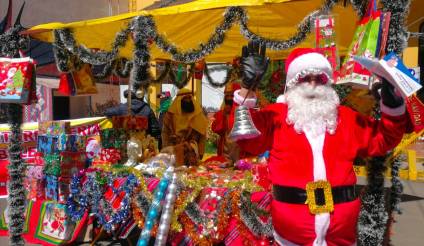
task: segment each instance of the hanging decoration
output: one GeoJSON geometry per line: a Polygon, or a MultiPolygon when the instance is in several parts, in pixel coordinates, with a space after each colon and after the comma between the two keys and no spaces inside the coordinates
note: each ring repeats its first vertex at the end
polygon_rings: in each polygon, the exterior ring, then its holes
{"type": "Polygon", "coordinates": [[[301,23],[298,25],[298,29],[296,34],[290,38],[286,40],[274,40],[262,37],[250,31],[247,25],[247,20],[248,18],[244,11],[240,8],[236,9],[243,12],[240,13],[240,22],[241,32],[245,38],[252,41],[256,41],[262,44],[265,44],[267,48],[274,50],[281,50],[288,49],[295,46],[304,40],[305,40],[306,36],[311,32],[313,21],[318,15],[323,14],[329,13],[330,11],[337,2],[337,0],[326,0],[319,10],[314,11],[303,19],[301,23]]]}
{"type": "Polygon", "coordinates": [[[387,223],[386,240],[390,242],[390,236],[392,225],[395,221],[394,217],[394,213],[402,214],[400,206],[401,200],[401,196],[403,192],[403,185],[399,177],[399,170],[402,161],[405,161],[406,157],[403,153],[394,158],[391,164],[391,183],[389,199],[388,208],[388,212],[389,218],[387,223]]]}
{"type": "Polygon", "coordinates": [[[162,201],[165,196],[169,182],[173,175],[173,167],[169,167],[164,176],[159,183],[155,191],[153,200],[150,207],[146,217],[146,220],[144,224],[144,228],[141,233],[138,241],[136,246],[148,246],[151,235],[151,232],[159,214],[162,207],[162,201]]]}
{"type": "Polygon", "coordinates": [[[400,208],[401,196],[402,192],[403,194],[403,185],[399,177],[399,169],[401,165],[401,161],[403,156],[402,154],[398,156],[397,156],[393,162],[391,166],[391,181],[390,198],[389,211],[392,211],[397,213],[400,214],[402,213],[400,208]]]}
{"type": "MultiPolygon", "coordinates": [[[[240,7],[228,7],[224,15],[224,19],[222,23],[216,27],[215,31],[206,43],[201,43],[198,48],[192,49],[185,52],[180,52],[178,48],[167,40],[165,37],[158,33],[154,20],[151,16],[139,16],[134,18],[127,28],[118,33],[112,46],[111,52],[98,51],[94,51],[82,46],[77,46],[70,30],[65,29],[54,31],[55,41],[54,45],[56,58],[59,70],[64,72],[69,71],[69,64],[71,60],[71,56],[76,56],[84,62],[94,65],[105,65],[103,72],[98,76],[107,76],[112,68],[120,48],[124,46],[131,31],[133,32],[134,44],[135,46],[133,55],[131,83],[136,90],[141,86],[146,86],[149,82],[150,75],[148,70],[150,57],[149,46],[149,41],[154,41],[159,48],[163,51],[171,54],[173,60],[187,64],[193,63],[202,59],[213,52],[216,48],[224,42],[226,32],[238,21],[240,22],[240,28],[241,32],[247,39],[257,41],[266,44],[267,47],[274,50],[281,50],[290,48],[303,41],[311,30],[311,23],[314,17],[321,13],[327,13],[334,5],[338,1],[334,0],[327,0],[321,8],[307,16],[299,25],[298,32],[292,37],[286,40],[271,40],[258,35],[249,30],[247,22],[248,18],[246,11],[240,7]]],[[[127,61],[124,66],[127,71],[131,66],[127,61]]]]}
{"type": "Polygon", "coordinates": [[[399,56],[403,50],[407,45],[407,30],[405,25],[406,17],[409,11],[410,5],[410,0],[380,0],[380,2],[383,6],[382,11],[391,13],[390,22],[387,41],[386,48],[387,53],[394,51],[399,56]]]}
{"type": "Polygon", "coordinates": [[[26,167],[20,155],[22,151],[21,140],[22,106],[18,104],[10,104],[8,108],[8,121],[11,131],[11,143],[8,150],[9,154],[9,164],[8,168],[9,176],[9,181],[7,186],[8,190],[8,203],[9,208],[8,211],[9,225],[10,245],[25,245],[25,243],[21,236],[24,227],[25,219],[25,206],[26,202],[25,189],[23,180],[26,167]]]}
{"type": "Polygon", "coordinates": [[[19,35],[20,32],[23,31],[23,27],[19,24],[12,27],[2,34],[0,34],[0,56],[3,57],[13,57],[16,55],[18,55],[20,50],[25,50],[28,48],[29,40],[28,36],[19,35]]]}
{"type": "MultiPolygon", "coordinates": [[[[22,150],[21,132],[22,118],[22,105],[18,104],[10,104],[6,106],[5,110],[7,110],[7,121],[11,130],[10,143],[8,148],[9,158],[9,164],[8,168],[9,176],[9,181],[7,185],[8,193],[8,205],[9,235],[10,245],[18,246],[26,244],[21,236],[23,231],[25,222],[25,209],[26,199],[24,183],[25,165],[20,155],[22,150]]],[[[12,58],[18,55],[20,50],[25,50],[29,42],[29,38],[18,34],[24,29],[20,23],[20,18],[23,8],[22,6],[14,26],[10,28],[4,33],[0,33],[0,57],[8,57],[12,58]]]]}
{"type": "MultiPolygon", "coordinates": [[[[358,17],[361,18],[365,15],[366,11],[366,6],[367,8],[368,1],[362,0],[350,0],[350,4],[351,3],[353,8],[356,12],[358,17]]],[[[347,0],[345,0],[346,3],[347,0]]]]}
{"type": "Polygon", "coordinates": [[[375,157],[368,161],[367,170],[367,182],[368,184],[364,193],[361,198],[361,207],[358,220],[358,245],[382,245],[386,231],[386,226],[388,219],[388,214],[385,207],[384,186],[384,171],[386,170],[385,163],[385,157],[375,157]]]}
{"type": "Polygon", "coordinates": [[[174,208],[174,204],[176,196],[177,188],[177,174],[174,173],[172,177],[171,182],[168,187],[163,208],[162,215],[161,214],[157,235],[156,234],[155,246],[164,246],[166,243],[170,226],[172,214],[174,208]]]}
{"type": "Polygon", "coordinates": [[[210,69],[209,70],[208,65],[205,65],[204,68],[204,73],[206,77],[208,82],[214,87],[223,87],[235,77],[235,69],[226,65],[221,66],[217,66],[210,69]],[[225,77],[223,81],[224,82],[216,82],[212,77],[210,74],[212,72],[217,72],[220,71],[225,71],[226,73],[225,77]]]}

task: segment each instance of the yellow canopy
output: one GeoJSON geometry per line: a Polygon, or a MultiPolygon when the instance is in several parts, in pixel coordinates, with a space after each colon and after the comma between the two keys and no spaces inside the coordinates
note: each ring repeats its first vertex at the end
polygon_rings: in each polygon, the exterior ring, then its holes
{"type": "MultiPolygon", "coordinates": [[[[87,47],[110,51],[116,33],[127,26],[128,22],[134,17],[140,15],[153,15],[159,33],[164,36],[183,51],[192,48],[197,48],[201,42],[206,42],[219,24],[222,22],[225,8],[231,6],[244,6],[248,16],[248,28],[264,37],[281,40],[289,38],[296,32],[297,26],[305,16],[318,9],[325,2],[321,0],[221,0],[197,0],[190,3],[148,11],[141,11],[103,18],[65,24],[61,23],[52,23],[39,25],[30,29],[31,36],[40,40],[49,42],[53,41],[52,29],[71,28],[78,43],[87,47]]],[[[336,15],[336,31],[338,48],[340,53],[345,53],[352,39],[357,18],[351,5],[345,8],[340,3],[333,8],[332,14],[336,15]]],[[[209,62],[222,62],[231,61],[235,56],[240,55],[241,46],[247,43],[246,39],[241,35],[239,24],[232,27],[227,34],[224,43],[205,59],[209,62]]],[[[151,59],[170,59],[170,55],[160,51],[156,45],[151,45],[151,59]]],[[[130,39],[127,44],[120,52],[120,56],[132,58],[133,43],[130,39]]],[[[283,58],[290,51],[273,51],[269,50],[268,55],[274,59],[283,58]]],[[[313,46],[315,41],[312,34],[298,46],[313,46]]]]}

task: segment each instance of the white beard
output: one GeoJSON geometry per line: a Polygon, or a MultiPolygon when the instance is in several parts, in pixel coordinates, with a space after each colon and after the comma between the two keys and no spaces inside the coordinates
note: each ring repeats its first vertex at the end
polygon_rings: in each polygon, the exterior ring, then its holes
{"type": "Polygon", "coordinates": [[[330,85],[319,85],[314,88],[314,87],[307,83],[301,83],[288,90],[285,95],[286,102],[288,106],[288,112],[286,120],[288,124],[293,125],[297,133],[301,133],[307,131],[316,136],[322,134],[326,131],[331,134],[334,134],[337,127],[338,108],[339,104],[339,98],[335,90],[330,85]]]}

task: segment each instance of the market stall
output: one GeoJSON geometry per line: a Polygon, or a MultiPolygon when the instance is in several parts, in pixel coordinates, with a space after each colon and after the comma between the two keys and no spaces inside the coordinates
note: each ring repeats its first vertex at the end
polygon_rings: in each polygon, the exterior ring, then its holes
{"type": "MultiPolygon", "coordinates": [[[[19,241],[21,233],[28,242],[58,245],[75,242],[88,226],[95,227],[94,234],[85,238],[93,243],[105,237],[110,240],[131,240],[131,233],[135,233],[139,245],[147,245],[155,239],[155,245],[165,245],[167,241],[174,244],[211,245],[218,243],[229,245],[271,245],[274,239],[269,210],[271,197],[266,164],[266,154],[238,160],[234,167],[228,167],[226,161],[218,158],[200,161],[196,167],[175,167],[175,156],[159,152],[156,141],[146,136],[147,118],[130,116],[113,117],[109,122],[101,118],[88,122],[45,122],[32,127],[39,130],[30,141],[37,139],[33,163],[27,170],[27,197],[23,197],[23,162],[17,151],[22,143],[18,118],[10,118],[12,133],[9,140],[16,146],[8,172],[12,174],[9,196],[11,201],[12,220],[2,219],[1,229],[10,229],[12,241],[19,241]],[[72,127],[86,124],[95,126],[78,128],[72,127]],[[34,212],[40,216],[24,216],[34,212]]],[[[354,0],[351,5],[336,1],[299,1],[279,0],[257,1],[213,1],[201,0],[177,6],[67,24],[53,23],[36,26],[22,33],[54,44],[56,61],[59,70],[66,74],[92,69],[100,77],[113,74],[130,78],[129,85],[135,91],[161,81],[162,75],[150,76],[150,60],[171,60],[180,64],[178,68],[187,67],[187,79],[194,75],[202,62],[233,62],[224,66],[228,74],[236,76],[240,47],[253,40],[265,45],[269,51],[267,55],[274,60],[284,58],[294,46],[315,46],[329,52],[328,59],[351,52],[356,17],[365,16],[366,5],[354,0]],[[316,34],[328,30],[330,35],[323,37],[316,34]],[[322,26],[317,25],[317,21],[334,23],[322,26]]],[[[372,244],[387,238],[386,226],[378,209],[385,209],[382,192],[383,186],[375,178],[383,175],[385,159],[380,158],[369,172],[375,198],[369,196],[358,226],[363,229],[375,222],[378,226],[375,231],[359,230],[358,242],[372,244]]],[[[381,1],[385,12],[390,12],[395,21],[386,24],[387,49],[399,54],[403,48],[399,41],[405,34],[403,23],[408,5],[402,5],[403,1],[392,3],[381,1]]],[[[280,67],[276,61],[269,73],[278,85],[284,79],[275,73],[280,67]]],[[[393,189],[399,190],[397,171],[400,166],[392,165],[393,189]]],[[[399,194],[395,192],[389,209],[390,213],[397,208],[399,194]]],[[[7,47],[10,54],[20,49],[16,43],[7,47]]],[[[416,139],[422,132],[422,126],[415,126],[416,134],[411,137],[416,139]]],[[[343,100],[351,91],[342,88],[339,92],[343,100]]],[[[167,64],[161,69],[164,77],[170,72],[167,64]]],[[[214,86],[224,86],[230,79],[223,81],[214,86]]],[[[183,88],[188,79],[177,86],[183,88]]],[[[338,65],[335,60],[331,64],[335,69],[338,65]]]]}

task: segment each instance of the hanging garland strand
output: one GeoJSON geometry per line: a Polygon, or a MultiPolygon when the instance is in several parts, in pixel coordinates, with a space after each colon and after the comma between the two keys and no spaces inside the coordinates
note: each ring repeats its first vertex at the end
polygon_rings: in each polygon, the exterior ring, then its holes
{"type": "Polygon", "coordinates": [[[2,57],[5,56],[13,57],[13,56],[18,54],[20,49],[21,50],[26,50],[28,47],[29,42],[29,38],[27,36],[23,36],[19,35],[19,32],[23,31],[23,27],[21,25],[17,25],[9,29],[4,33],[0,35],[0,54],[2,57]]]}
{"type": "Polygon", "coordinates": [[[248,18],[244,10],[239,7],[235,7],[240,17],[240,27],[242,35],[249,40],[256,41],[260,43],[265,44],[267,48],[274,50],[283,50],[288,49],[295,46],[304,40],[311,31],[312,24],[315,17],[323,13],[327,13],[331,10],[338,0],[327,0],[322,7],[318,10],[314,11],[310,14],[304,18],[298,26],[297,33],[289,39],[285,40],[276,40],[265,38],[256,34],[249,30],[247,23],[248,18]]]}
{"type": "Polygon", "coordinates": [[[356,12],[359,18],[361,18],[365,15],[367,6],[369,2],[370,1],[358,0],[350,0],[351,3],[353,8],[356,12]]]}
{"type": "Polygon", "coordinates": [[[386,47],[387,53],[392,51],[399,55],[407,45],[407,30],[405,26],[406,16],[408,14],[410,6],[410,0],[381,0],[380,2],[382,3],[384,12],[389,12],[391,13],[387,44],[386,47]]]}
{"type": "Polygon", "coordinates": [[[25,245],[24,241],[21,236],[23,230],[25,219],[25,202],[26,200],[24,184],[23,180],[25,171],[25,165],[20,155],[22,150],[21,141],[22,105],[18,104],[10,104],[8,108],[8,121],[11,131],[11,143],[9,146],[9,161],[8,170],[10,179],[7,186],[8,190],[8,205],[9,207],[7,215],[9,219],[8,227],[9,225],[10,245],[25,245]]]}
{"type": "MultiPolygon", "coordinates": [[[[9,172],[9,181],[7,185],[8,193],[8,211],[7,216],[9,220],[8,226],[9,228],[9,239],[10,245],[17,246],[25,245],[25,242],[22,237],[25,219],[26,198],[24,184],[23,180],[26,167],[21,157],[22,146],[21,137],[22,113],[22,105],[18,104],[8,104],[6,108],[7,112],[7,118],[11,133],[10,144],[8,149],[9,157],[8,174],[9,172]]],[[[16,25],[9,29],[3,34],[0,35],[0,57],[14,57],[18,55],[20,50],[26,50],[29,42],[28,37],[19,36],[19,32],[23,30],[22,25],[16,25]]]]}
{"type": "MultiPolygon", "coordinates": [[[[124,46],[128,38],[130,31],[134,31],[134,43],[135,47],[133,55],[133,62],[126,62],[124,71],[128,71],[132,65],[131,74],[131,82],[135,90],[143,86],[148,86],[150,77],[149,70],[150,51],[148,42],[151,40],[156,42],[157,46],[165,52],[171,54],[173,60],[187,64],[200,60],[211,53],[220,45],[224,42],[226,33],[238,20],[240,23],[240,28],[241,32],[246,38],[264,43],[270,48],[276,50],[288,49],[303,41],[311,30],[311,23],[313,18],[320,13],[325,13],[329,11],[337,1],[335,0],[327,0],[320,10],[314,12],[309,15],[299,24],[298,31],[294,36],[286,40],[273,40],[262,37],[250,31],[247,24],[248,17],[246,11],[240,7],[230,7],[226,10],[223,22],[216,27],[215,31],[206,43],[201,43],[198,48],[189,50],[185,52],[180,52],[178,48],[172,44],[162,35],[158,34],[154,20],[151,16],[139,16],[134,18],[127,28],[118,33],[112,46],[112,52],[106,52],[101,51],[95,52],[83,46],[77,46],[71,31],[67,29],[55,30],[55,42],[54,46],[55,50],[55,56],[59,70],[65,72],[69,71],[70,54],[76,56],[84,62],[94,65],[105,65],[102,72],[96,74],[96,77],[105,77],[111,74],[112,70],[116,70],[115,60],[120,48],[124,46]]],[[[181,81],[176,85],[180,87],[185,85],[187,81],[181,81]]],[[[215,83],[209,78],[211,84],[219,87],[224,85],[215,83]]],[[[123,74],[116,72],[117,76],[123,74]]]]}
{"type": "Polygon", "coordinates": [[[224,87],[231,79],[234,71],[232,67],[224,66],[215,67],[210,69],[210,71],[207,65],[208,64],[205,64],[204,69],[204,73],[209,83],[214,87],[224,87]],[[220,71],[224,71],[222,70],[226,71],[226,75],[223,81],[224,82],[217,82],[211,77],[210,72],[220,71]]]}
{"type": "Polygon", "coordinates": [[[111,61],[115,60],[119,52],[119,49],[125,45],[128,39],[129,35],[131,31],[129,24],[126,28],[117,33],[110,52],[100,51],[94,51],[81,45],[77,45],[72,33],[69,29],[62,29],[56,30],[55,39],[59,40],[63,43],[63,47],[58,45],[59,49],[64,47],[73,54],[79,57],[84,63],[88,63],[94,65],[100,65],[105,64],[111,61]]]}
{"type": "Polygon", "coordinates": [[[53,48],[53,52],[56,63],[57,69],[61,72],[69,72],[70,70],[70,57],[72,54],[66,49],[64,44],[60,37],[59,32],[60,34],[60,30],[54,30],[53,32],[54,38],[54,42],[52,46],[53,48]]]}
{"type": "Polygon", "coordinates": [[[406,158],[405,154],[401,154],[394,158],[391,164],[391,183],[389,199],[388,207],[387,209],[389,216],[385,238],[385,243],[390,246],[390,236],[392,225],[395,222],[393,213],[401,214],[402,212],[400,207],[401,197],[403,190],[403,186],[400,180],[399,175],[399,170],[402,160],[403,162],[406,158]]]}
{"type": "Polygon", "coordinates": [[[122,78],[128,78],[133,65],[131,61],[130,61],[125,58],[120,58],[104,65],[100,65],[100,66],[93,65],[92,69],[92,73],[95,78],[99,79],[103,79],[108,77],[113,74],[118,76],[122,78]]]}
{"type": "Polygon", "coordinates": [[[403,185],[399,178],[399,169],[401,164],[401,160],[399,159],[403,157],[403,155],[399,155],[393,162],[392,164],[391,173],[391,181],[390,202],[390,206],[389,211],[393,211],[398,213],[398,215],[402,213],[400,208],[401,196],[402,192],[403,194],[403,185]]]}
{"type": "Polygon", "coordinates": [[[130,80],[130,84],[132,84],[134,91],[137,91],[140,87],[148,85],[150,76],[149,71],[150,63],[150,52],[148,42],[151,38],[152,29],[154,25],[153,19],[150,17],[142,16],[138,16],[133,20],[132,25],[132,29],[134,33],[134,46],[135,46],[133,54],[133,66],[131,72],[130,80]]]}
{"type": "Polygon", "coordinates": [[[159,48],[166,52],[171,54],[173,60],[185,63],[192,63],[200,60],[206,56],[210,54],[220,45],[224,42],[225,37],[225,33],[232,27],[235,22],[239,17],[238,14],[240,12],[240,8],[244,12],[241,7],[231,7],[226,10],[224,17],[224,20],[221,24],[217,26],[214,32],[206,43],[201,43],[199,48],[195,49],[191,49],[186,52],[180,52],[178,48],[174,45],[168,42],[165,37],[157,33],[156,25],[153,26],[151,35],[159,48]]]}
{"type": "Polygon", "coordinates": [[[386,170],[385,163],[385,157],[374,157],[368,162],[367,184],[366,189],[361,199],[361,207],[358,220],[358,245],[382,245],[386,230],[386,224],[388,220],[388,214],[385,208],[384,187],[384,171],[386,170]]]}
{"type": "MultiPolygon", "coordinates": [[[[141,16],[135,17],[131,24],[131,28],[125,29],[119,33],[116,38],[111,52],[93,52],[82,46],[76,46],[74,38],[69,30],[58,30],[59,37],[64,44],[67,50],[81,58],[84,62],[97,65],[109,62],[116,57],[119,48],[123,46],[127,40],[129,31],[132,30],[135,34],[135,44],[134,59],[136,64],[133,70],[139,71],[135,68],[146,64],[149,57],[148,46],[148,40],[152,40],[156,42],[157,46],[165,52],[171,54],[173,60],[188,64],[200,60],[214,51],[224,41],[226,32],[239,20],[241,32],[247,39],[255,40],[266,44],[268,48],[279,50],[291,48],[301,42],[311,30],[311,22],[313,18],[320,13],[325,13],[332,9],[337,0],[327,0],[321,8],[307,16],[299,25],[298,32],[292,37],[286,40],[274,40],[268,39],[253,33],[248,28],[247,22],[248,18],[246,11],[240,7],[228,7],[225,13],[223,22],[217,26],[214,32],[206,43],[201,43],[198,48],[189,50],[185,52],[180,52],[177,46],[171,43],[163,36],[158,34],[154,20],[151,16],[141,16]]],[[[141,81],[142,74],[146,72],[138,71],[136,81],[141,81]]]]}

